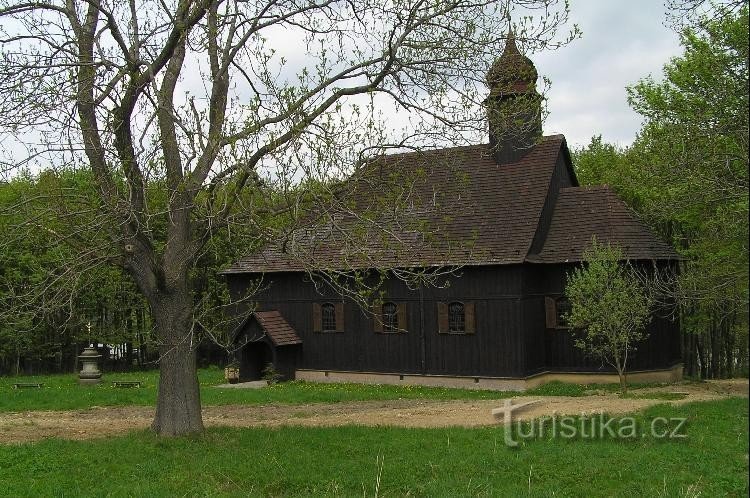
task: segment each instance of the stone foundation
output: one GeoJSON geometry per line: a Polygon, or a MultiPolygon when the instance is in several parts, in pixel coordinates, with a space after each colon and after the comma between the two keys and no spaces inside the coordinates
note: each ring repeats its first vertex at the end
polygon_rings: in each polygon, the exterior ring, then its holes
{"type": "MultiPolygon", "coordinates": [[[[584,372],[543,372],[524,378],[482,377],[405,374],[369,372],[333,371],[298,369],[295,373],[295,379],[314,382],[329,383],[347,382],[369,384],[415,385],[439,387],[511,391],[521,391],[534,388],[543,384],[555,381],[582,384],[595,384],[618,383],[619,379],[616,373],[584,372]]],[[[627,378],[629,383],[672,383],[682,379],[682,364],[678,364],[668,369],[629,372],[627,378]]]]}

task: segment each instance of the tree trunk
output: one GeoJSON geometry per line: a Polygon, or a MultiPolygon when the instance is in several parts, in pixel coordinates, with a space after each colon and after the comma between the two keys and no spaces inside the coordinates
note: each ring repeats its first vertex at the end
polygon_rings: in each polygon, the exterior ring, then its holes
{"type": "Polygon", "coordinates": [[[623,371],[618,371],[619,380],[622,394],[628,393],[627,392],[627,382],[626,373],[623,371]]]}
{"type": "Polygon", "coordinates": [[[142,318],[144,311],[140,310],[136,311],[135,320],[136,335],[138,347],[137,360],[139,370],[144,367],[145,357],[145,346],[142,332],[144,329],[145,322],[142,318]]]}
{"type": "Polygon", "coordinates": [[[726,378],[730,378],[734,377],[735,367],[735,335],[734,326],[737,314],[733,313],[730,320],[728,320],[726,338],[726,354],[725,358],[726,364],[725,372],[726,378]]]}
{"type": "Polygon", "coordinates": [[[618,374],[622,394],[625,394],[627,391],[627,385],[625,369],[625,361],[621,361],[621,360],[618,354],[616,354],[615,359],[615,367],[618,374]]]}
{"type": "Polygon", "coordinates": [[[708,379],[708,374],[707,355],[705,352],[703,345],[705,334],[704,332],[699,339],[696,344],[698,357],[700,362],[699,370],[700,374],[700,379],[704,380],[708,379]]]}
{"type": "Polygon", "coordinates": [[[156,297],[152,305],[152,311],[159,343],[160,359],[160,374],[155,418],[151,429],[161,436],[172,436],[203,432],[199,386],[196,365],[196,349],[197,345],[192,333],[192,320],[191,297],[186,285],[180,290],[156,297]]]}
{"type": "Polygon", "coordinates": [[[696,345],[695,334],[685,328],[685,314],[681,311],[680,319],[682,343],[682,357],[686,377],[693,378],[698,377],[698,363],[696,351],[696,345]]]}
{"type": "Polygon", "coordinates": [[[700,378],[700,368],[698,350],[698,339],[696,333],[692,332],[689,332],[690,358],[691,366],[690,370],[690,374],[691,378],[700,378]]]}
{"type": "Polygon", "coordinates": [[[711,352],[711,379],[717,379],[721,377],[720,367],[722,359],[721,336],[722,329],[721,328],[720,317],[717,316],[715,311],[712,321],[711,334],[711,342],[710,346],[711,352]]]}

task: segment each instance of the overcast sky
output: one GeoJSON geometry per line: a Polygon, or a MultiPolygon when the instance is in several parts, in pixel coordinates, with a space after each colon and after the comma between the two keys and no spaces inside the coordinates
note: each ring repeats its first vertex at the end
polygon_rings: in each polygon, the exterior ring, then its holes
{"type": "Polygon", "coordinates": [[[588,144],[592,135],[601,134],[606,141],[627,145],[631,143],[640,127],[641,117],[628,107],[625,87],[650,74],[657,78],[661,77],[663,64],[681,52],[677,33],[664,25],[665,11],[663,0],[571,0],[571,21],[579,25],[584,34],[581,38],[556,51],[531,55],[540,74],[551,79],[551,88],[548,94],[548,106],[550,113],[544,127],[545,134],[563,133],[572,147],[588,144]]]}
{"type": "MultiPolygon", "coordinates": [[[[551,87],[547,95],[550,114],[544,126],[545,134],[564,133],[571,148],[587,145],[593,135],[601,134],[606,141],[626,146],[632,142],[641,124],[641,117],[631,110],[627,103],[625,87],[650,74],[660,79],[662,67],[669,59],[681,53],[677,34],[665,25],[665,8],[662,0],[571,0],[571,23],[577,23],[583,33],[581,38],[558,50],[529,55],[537,66],[538,72],[551,80],[551,87]]],[[[10,140],[5,143],[1,142],[10,157],[25,157],[25,148],[10,140]]],[[[298,45],[285,38],[290,60],[295,55],[302,56],[298,45]]],[[[201,91],[204,83],[193,76],[182,82],[183,86],[197,85],[201,91]]]]}

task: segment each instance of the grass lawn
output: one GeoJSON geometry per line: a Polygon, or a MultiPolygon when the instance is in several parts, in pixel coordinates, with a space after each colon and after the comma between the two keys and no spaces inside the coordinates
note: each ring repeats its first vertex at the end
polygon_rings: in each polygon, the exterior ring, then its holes
{"type": "Polygon", "coordinates": [[[748,400],[734,398],[721,401],[696,403],[675,407],[659,404],[636,416],[643,427],[656,417],[688,417],[685,440],[659,440],[651,437],[627,439],[571,440],[545,438],[528,441],[517,448],[504,447],[502,427],[431,429],[375,428],[369,427],[249,429],[212,429],[199,438],[159,439],[145,431],[122,437],[81,442],[54,440],[16,446],[0,446],[0,481],[4,496],[413,496],[444,497],[475,496],[637,496],[647,497],[748,496],[748,400]]]}
{"type": "MultiPolygon", "coordinates": [[[[524,393],[410,386],[345,384],[322,384],[297,381],[283,383],[262,389],[219,389],[213,386],[224,383],[223,370],[217,368],[199,369],[203,405],[336,402],[370,400],[405,399],[495,399],[523,395],[554,395],[583,396],[589,388],[581,385],[557,383],[549,383],[524,393]]],[[[158,373],[154,371],[127,373],[106,373],[102,383],[95,386],[78,386],[76,374],[42,376],[0,377],[0,411],[58,410],[79,409],[95,406],[132,405],[151,405],[155,404],[158,373]],[[144,382],[144,388],[112,388],[112,380],[139,380],[144,382]],[[41,382],[45,386],[40,389],[12,389],[15,382],[41,382]]],[[[597,390],[617,391],[620,387],[616,384],[595,386],[597,390]]]]}

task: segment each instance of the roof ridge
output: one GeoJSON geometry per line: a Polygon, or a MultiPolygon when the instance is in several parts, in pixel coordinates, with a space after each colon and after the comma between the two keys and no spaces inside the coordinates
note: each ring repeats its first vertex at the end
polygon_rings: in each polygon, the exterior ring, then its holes
{"type": "MultiPolygon", "coordinates": [[[[373,159],[382,158],[386,158],[391,159],[400,156],[416,155],[434,153],[441,153],[453,151],[486,148],[490,148],[491,144],[485,142],[477,144],[457,145],[448,147],[434,148],[430,148],[390,153],[386,153],[376,157],[373,159]]],[[[563,134],[554,134],[542,136],[540,141],[535,145],[540,145],[544,143],[550,143],[556,140],[564,140],[565,138],[563,134]]]]}
{"type": "MultiPolygon", "coordinates": [[[[371,267],[430,266],[494,264],[521,264],[534,245],[542,216],[546,216],[551,182],[558,161],[564,160],[570,166],[562,151],[567,151],[563,135],[545,136],[518,161],[497,164],[492,155],[489,144],[479,144],[388,155],[372,161],[353,174],[364,178],[355,194],[357,199],[377,193],[381,180],[382,171],[401,168],[406,174],[415,174],[407,193],[412,204],[404,204],[404,217],[409,222],[395,226],[399,242],[374,237],[371,245],[353,247],[350,255],[346,254],[334,237],[302,229],[296,242],[283,255],[280,245],[270,241],[257,250],[245,255],[224,270],[222,274],[305,271],[314,260],[317,267],[350,269],[371,267]],[[436,236],[413,241],[425,250],[417,252],[410,236],[418,233],[421,227],[431,228],[436,236]],[[376,176],[365,178],[371,165],[376,176]]],[[[369,202],[365,200],[362,204],[366,210],[369,202]]]]}
{"type": "MultiPolygon", "coordinates": [[[[542,215],[544,214],[545,205],[550,196],[550,193],[552,185],[552,177],[554,176],[557,165],[557,162],[563,149],[565,142],[564,136],[560,135],[556,135],[556,137],[561,137],[562,139],[559,145],[553,161],[551,162],[552,167],[546,182],[546,190],[544,199],[538,209],[538,214],[534,217],[535,223],[535,228],[528,243],[523,259],[526,260],[530,256],[537,233],[540,229],[542,215]]],[[[555,204],[551,206],[552,212],[550,215],[550,221],[552,217],[557,203],[557,198],[555,204]]],[[[549,230],[549,226],[547,232],[544,236],[546,240],[549,230]]],[[[544,242],[543,241],[541,245],[542,250],[544,246],[544,242]]]]}

